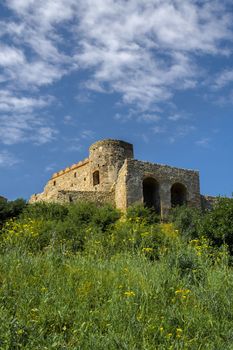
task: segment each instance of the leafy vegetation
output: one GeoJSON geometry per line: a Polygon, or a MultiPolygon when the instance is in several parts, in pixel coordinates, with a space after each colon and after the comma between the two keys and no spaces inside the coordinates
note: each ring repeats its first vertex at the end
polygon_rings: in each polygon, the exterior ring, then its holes
{"type": "Polygon", "coordinates": [[[26,206],[26,201],[23,199],[17,199],[14,201],[9,201],[3,197],[0,196],[0,227],[2,226],[4,222],[10,218],[16,217],[20,214],[21,214],[24,209],[26,206]]]}
{"type": "Polygon", "coordinates": [[[152,211],[138,206],[132,208],[124,215],[110,206],[98,207],[90,203],[81,203],[66,205],[40,203],[27,206],[18,214],[7,219],[0,216],[3,223],[0,239],[0,349],[7,350],[29,349],[84,350],[127,349],[132,350],[177,349],[231,349],[233,338],[233,280],[232,261],[233,199],[220,198],[213,210],[205,213],[186,207],[175,208],[168,223],[161,223],[156,215],[152,211]]]}

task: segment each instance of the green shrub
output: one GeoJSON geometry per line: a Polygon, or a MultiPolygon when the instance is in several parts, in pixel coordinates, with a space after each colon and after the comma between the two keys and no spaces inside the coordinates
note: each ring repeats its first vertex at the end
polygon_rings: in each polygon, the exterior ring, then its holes
{"type": "Polygon", "coordinates": [[[141,204],[135,204],[137,205],[130,206],[127,210],[126,214],[126,218],[129,220],[135,221],[136,220],[142,220],[146,222],[148,224],[152,224],[160,222],[160,217],[152,208],[148,208],[141,204]]]}
{"type": "Polygon", "coordinates": [[[11,218],[17,217],[20,215],[27,205],[25,200],[20,198],[13,201],[7,201],[5,198],[1,197],[0,198],[0,229],[1,227],[5,221],[11,218]]]}
{"type": "Polygon", "coordinates": [[[180,234],[187,239],[194,239],[200,237],[201,233],[200,231],[200,227],[202,223],[203,217],[203,215],[201,211],[195,208],[191,208],[186,206],[179,206],[174,208],[173,208],[170,213],[170,220],[174,223],[175,227],[179,230],[180,234]]]}
{"type": "Polygon", "coordinates": [[[202,234],[208,237],[215,245],[220,246],[223,244],[227,244],[229,248],[231,253],[233,253],[233,198],[219,198],[215,204],[213,209],[205,214],[202,224],[201,228],[202,234]]]}
{"type": "Polygon", "coordinates": [[[65,219],[68,214],[68,208],[67,206],[62,204],[56,203],[39,202],[37,203],[31,204],[27,206],[23,213],[23,217],[25,218],[29,217],[30,218],[48,220],[65,220],[65,219]]]}
{"type": "Polygon", "coordinates": [[[104,232],[112,225],[121,217],[121,215],[120,211],[114,208],[110,205],[106,205],[99,207],[94,213],[92,219],[92,223],[93,225],[98,227],[104,232]]]}
{"type": "Polygon", "coordinates": [[[98,208],[94,203],[84,202],[75,202],[77,203],[73,203],[68,206],[68,213],[67,220],[73,222],[73,224],[77,226],[78,227],[84,227],[89,225],[92,221],[94,216],[98,210],[98,208]]]}

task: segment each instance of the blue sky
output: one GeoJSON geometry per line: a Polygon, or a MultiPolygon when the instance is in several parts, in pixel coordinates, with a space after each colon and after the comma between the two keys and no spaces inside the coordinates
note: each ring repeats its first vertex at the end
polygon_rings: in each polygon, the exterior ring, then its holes
{"type": "Polygon", "coordinates": [[[122,139],[133,143],[137,159],[200,170],[201,193],[212,195],[231,195],[233,191],[233,107],[233,0],[68,0],[2,0],[0,4],[0,194],[10,199],[22,197],[27,199],[33,193],[41,192],[51,174],[88,156],[88,146],[99,139],[108,138],[122,139]]]}

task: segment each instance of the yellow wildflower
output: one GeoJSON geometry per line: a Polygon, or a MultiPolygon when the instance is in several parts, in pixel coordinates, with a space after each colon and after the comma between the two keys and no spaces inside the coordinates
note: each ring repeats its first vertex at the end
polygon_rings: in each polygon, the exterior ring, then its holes
{"type": "Polygon", "coordinates": [[[136,294],[132,291],[125,291],[124,294],[126,297],[134,297],[135,295],[136,294]]]}
{"type": "Polygon", "coordinates": [[[182,334],[183,330],[181,328],[177,328],[176,331],[176,337],[179,338],[183,335],[182,334]]]}
{"type": "Polygon", "coordinates": [[[152,252],[153,250],[154,249],[149,247],[145,247],[141,249],[143,250],[141,251],[148,253],[148,252],[152,252]]]}

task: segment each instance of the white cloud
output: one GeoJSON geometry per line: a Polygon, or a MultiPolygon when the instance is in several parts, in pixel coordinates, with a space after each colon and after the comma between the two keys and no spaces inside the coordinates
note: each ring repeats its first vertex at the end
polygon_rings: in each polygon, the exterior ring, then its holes
{"type": "Polygon", "coordinates": [[[60,67],[44,62],[40,61],[36,62],[34,62],[29,64],[25,64],[22,68],[21,70],[14,71],[12,75],[14,79],[15,78],[18,78],[19,80],[24,86],[27,85],[39,86],[52,84],[53,83],[57,80],[61,79],[61,77],[65,74],[65,70],[64,70],[60,67]]]}
{"type": "Polygon", "coordinates": [[[41,126],[41,127],[37,129],[35,135],[31,137],[32,140],[35,144],[40,145],[50,142],[54,140],[58,132],[57,130],[51,127],[47,126],[41,126]]]}
{"type": "Polygon", "coordinates": [[[69,115],[65,115],[64,118],[64,124],[71,124],[72,125],[73,124],[73,120],[72,116],[69,115]]]}
{"type": "Polygon", "coordinates": [[[182,115],[177,113],[173,114],[168,117],[168,120],[175,122],[179,121],[180,120],[185,119],[187,118],[182,115]]]}
{"type": "Polygon", "coordinates": [[[195,144],[202,147],[209,147],[209,146],[211,139],[207,137],[206,138],[202,138],[202,139],[196,141],[195,144]]]}
{"type": "Polygon", "coordinates": [[[218,89],[224,87],[233,82],[233,69],[226,69],[219,73],[218,75],[215,79],[215,82],[214,87],[218,89]]]}
{"type": "Polygon", "coordinates": [[[7,145],[30,141],[37,144],[43,144],[52,141],[57,133],[56,129],[49,125],[49,120],[37,115],[38,110],[48,106],[53,99],[50,97],[45,98],[41,97],[21,96],[19,93],[14,95],[11,91],[6,91],[0,90],[0,142],[7,145]]]}
{"type": "Polygon", "coordinates": [[[27,20],[39,24],[39,29],[43,28],[44,29],[49,29],[52,25],[68,20],[72,18],[74,14],[74,9],[78,1],[72,0],[45,0],[40,1],[36,0],[8,0],[7,6],[18,13],[21,16],[30,16],[27,20]]]}
{"type": "Polygon", "coordinates": [[[24,142],[31,142],[38,145],[46,143],[52,141],[55,137],[57,133],[57,130],[51,126],[48,126],[48,121],[42,118],[35,115],[21,114],[8,114],[0,117],[0,142],[6,145],[11,145],[24,142]]]}
{"type": "Polygon", "coordinates": [[[166,128],[162,126],[156,126],[155,128],[154,126],[152,130],[154,134],[161,134],[166,132],[166,128]]]}
{"type": "Polygon", "coordinates": [[[89,129],[81,131],[80,136],[82,139],[92,139],[94,136],[95,132],[91,130],[87,130],[89,129]]]}
{"type": "Polygon", "coordinates": [[[193,125],[186,124],[184,125],[178,125],[174,130],[174,125],[173,127],[170,131],[171,134],[168,139],[171,144],[175,143],[178,139],[185,137],[188,135],[193,134],[196,130],[197,128],[193,125]]]}
{"type": "Polygon", "coordinates": [[[2,151],[0,151],[0,167],[5,167],[5,168],[13,166],[21,161],[18,159],[13,155],[7,151],[5,150],[2,151]]]}
{"type": "Polygon", "coordinates": [[[22,96],[18,94],[13,94],[13,92],[5,90],[0,90],[0,112],[9,112],[28,113],[33,111],[34,109],[43,108],[49,105],[51,101],[52,97],[48,97],[44,98],[40,97],[38,98],[27,96],[22,96]]]}
{"type": "Polygon", "coordinates": [[[81,67],[93,69],[90,87],[108,86],[110,90],[121,93],[125,103],[138,104],[140,108],[149,109],[156,103],[170,99],[175,90],[192,88],[196,86],[200,71],[196,66],[195,60],[196,55],[209,54],[213,55],[226,53],[220,42],[224,40],[232,40],[230,16],[219,1],[194,1],[166,0],[162,1],[152,0],[136,0],[126,1],[101,0],[97,2],[90,0],[83,0],[79,17],[80,21],[77,30],[77,35],[82,38],[76,57],[81,67]]]}
{"type": "Polygon", "coordinates": [[[158,114],[146,113],[148,114],[143,114],[138,117],[138,121],[151,122],[157,122],[161,120],[161,116],[157,115],[158,114]]]}
{"type": "Polygon", "coordinates": [[[178,126],[176,130],[176,135],[180,137],[183,137],[195,131],[196,129],[197,128],[193,125],[180,125],[182,126],[178,126]]]}
{"type": "Polygon", "coordinates": [[[0,44],[0,66],[6,66],[6,67],[20,64],[24,63],[25,60],[24,55],[22,51],[14,47],[11,47],[6,45],[0,44]]]}
{"type": "Polygon", "coordinates": [[[83,150],[83,146],[81,145],[72,145],[67,148],[66,149],[67,151],[74,152],[81,152],[83,150]]]}
{"type": "Polygon", "coordinates": [[[54,163],[47,165],[45,168],[45,172],[50,172],[54,171],[57,167],[57,164],[55,163],[54,163]]]}
{"type": "MultiPolygon", "coordinates": [[[[88,77],[83,85],[85,89],[101,93],[119,93],[125,104],[132,105],[142,114],[141,121],[157,121],[155,111],[162,102],[169,103],[177,90],[195,88],[206,72],[198,64],[197,58],[203,55],[216,55],[229,54],[225,44],[232,40],[232,18],[223,2],[219,0],[186,0],[97,0],[9,0],[4,4],[15,14],[8,21],[0,21],[0,36],[10,43],[0,45],[0,64],[3,68],[0,78],[0,82],[5,82],[8,91],[14,96],[16,87],[18,90],[41,89],[47,85],[53,84],[72,71],[86,70],[88,77]]],[[[22,96],[11,98],[11,102],[0,102],[0,109],[4,112],[17,105],[22,105],[21,110],[31,104],[37,108],[35,99],[22,96]]],[[[229,70],[222,73],[218,80],[218,86],[226,84],[233,78],[229,70]]],[[[42,134],[47,135],[47,139],[53,139],[45,129],[42,134]]],[[[178,116],[172,117],[168,120],[178,121],[178,116]]],[[[132,117],[138,118],[135,112],[132,117]]],[[[40,136],[42,143],[44,137],[40,136]]],[[[39,99],[38,104],[43,103],[39,99]]]]}

